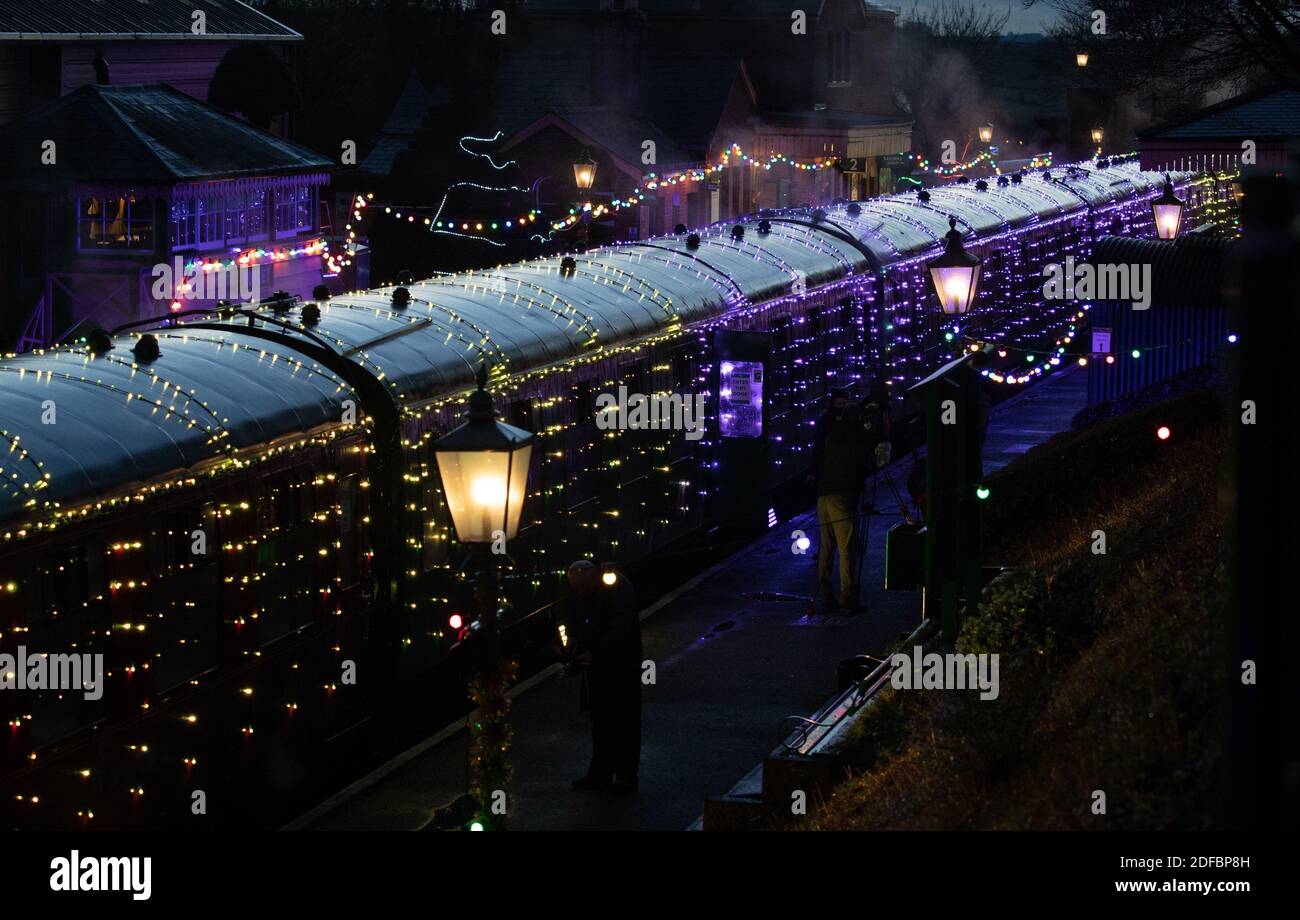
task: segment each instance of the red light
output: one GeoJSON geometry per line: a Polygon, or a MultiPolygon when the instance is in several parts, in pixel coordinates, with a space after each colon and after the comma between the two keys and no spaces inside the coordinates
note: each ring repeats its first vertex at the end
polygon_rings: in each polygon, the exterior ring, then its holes
{"type": "Polygon", "coordinates": [[[1161,426],[1156,430],[1157,437],[1161,440],[1168,440],[1171,435],[1171,429],[1167,426],[1161,426]]]}
{"type": "Polygon", "coordinates": [[[174,301],[170,303],[169,308],[172,312],[178,312],[182,310],[182,304],[178,301],[174,301]]]}
{"type": "Polygon", "coordinates": [[[450,628],[458,630],[462,628],[463,624],[463,617],[458,613],[453,613],[449,619],[449,624],[450,628]]]}
{"type": "Polygon", "coordinates": [[[1114,355],[1108,354],[1105,360],[1108,365],[1114,365],[1115,361],[1114,355]]]}

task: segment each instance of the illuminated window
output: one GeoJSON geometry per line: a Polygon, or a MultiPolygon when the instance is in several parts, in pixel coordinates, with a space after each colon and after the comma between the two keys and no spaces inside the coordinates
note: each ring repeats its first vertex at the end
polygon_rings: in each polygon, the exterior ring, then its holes
{"type": "Polygon", "coordinates": [[[154,230],[153,199],[147,196],[138,196],[128,191],[78,197],[78,248],[82,250],[152,250],[154,246],[154,230]]]}

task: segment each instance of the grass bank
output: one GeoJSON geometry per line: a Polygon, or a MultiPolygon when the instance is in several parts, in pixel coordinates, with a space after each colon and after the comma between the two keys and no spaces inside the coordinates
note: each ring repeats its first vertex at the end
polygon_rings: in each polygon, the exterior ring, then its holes
{"type": "Polygon", "coordinates": [[[848,751],[859,767],[805,826],[827,829],[1159,829],[1215,827],[1223,783],[1224,614],[1227,592],[1224,522],[1217,500],[1226,442],[1215,397],[1206,389],[1051,439],[993,477],[983,523],[986,561],[1016,567],[987,591],[980,615],[966,620],[957,642],[958,652],[998,653],[1000,693],[995,701],[980,701],[976,691],[886,691],[853,732],[848,751]],[[1093,814],[1095,790],[1105,792],[1106,815],[1093,814]],[[1093,553],[1098,531],[1105,532],[1105,554],[1093,553]],[[1167,441],[1154,434],[1162,424],[1173,430],[1167,441]]]}

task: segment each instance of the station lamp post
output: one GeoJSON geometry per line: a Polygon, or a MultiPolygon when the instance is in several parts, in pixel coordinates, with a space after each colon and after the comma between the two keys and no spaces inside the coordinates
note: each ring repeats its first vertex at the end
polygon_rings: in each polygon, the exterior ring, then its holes
{"type": "Polygon", "coordinates": [[[978,129],[978,136],[981,143],[988,144],[993,141],[994,125],[990,123],[982,124],[978,129]]]}
{"type": "Polygon", "coordinates": [[[504,815],[493,811],[495,792],[505,786],[508,694],[513,667],[504,667],[499,659],[500,581],[491,545],[504,546],[517,535],[524,500],[534,434],[497,420],[491,395],[486,388],[487,370],[485,362],[479,366],[476,389],[470,394],[467,421],[432,444],[443,489],[458,541],[474,546],[480,560],[473,594],[478,618],[469,629],[478,652],[478,678],[471,690],[480,714],[472,726],[471,787],[480,807],[475,827],[504,827],[504,815]]]}
{"type": "Polygon", "coordinates": [[[1171,240],[1176,238],[1179,232],[1185,202],[1176,196],[1171,178],[1166,173],[1163,194],[1152,202],[1152,208],[1156,232],[1159,239],[1166,240],[1171,240]]]}
{"type": "Polygon", "coordinates": [[[597,163],[590,155],[588,151],[584,150],[582,155],[573,163],[575,186],[581,191],[590,191],[594,185],[597,169],[597,163]]]}
{"type": "Polygon", "coordinates": [[[1104,128],[1097,126],[1092,128],[1090,133],[1091,139],[1094,145],[1100,148],[1104,137],[1104,128]]]}
{"type": "Polygon", "coordinates": [[[965,251],[962,233],[956,229],[956,217],[949,217],[950,231],[945,235],[946,245],[944,253],[927,263],[930,274],[944,314],[954,316],[964,315],[973,303],[977,292],[981,271],[981,259],[965,251]]]}
{"type": "MultiPolygon", "coordinates": [[[[582,154],[573,164],[575,186],[581,192],[590,193],[594,185],[597,169],[597,163],[585,149],[582,154]]],[[[589,233],[589,213],[583,212],[579,221],[577,230],[579,249],[586,249],[589,233]]]]}

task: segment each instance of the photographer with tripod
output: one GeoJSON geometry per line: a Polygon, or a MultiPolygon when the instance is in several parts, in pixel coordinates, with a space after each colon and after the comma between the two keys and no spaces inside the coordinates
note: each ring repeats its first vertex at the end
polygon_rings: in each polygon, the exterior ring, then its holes
{"type": "Polygon", "coordinates": [[[817,488],[817,512],[819,528],[818,605],[825,609],[841,608],[847,613],[859,612],[861,599],[859,558],[863,549],[864,519],[861,506],[866,475],[875,469],[887,465],[889,458],[887,394],[874,390],[865,402],[855,402],[847,388],[831,389],[828,410],[817,423],[810,480],[817,488]],[[835,554],[839,561],[839,597],[835,593],[832,573],[835,554]]]}

